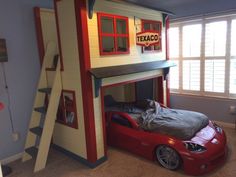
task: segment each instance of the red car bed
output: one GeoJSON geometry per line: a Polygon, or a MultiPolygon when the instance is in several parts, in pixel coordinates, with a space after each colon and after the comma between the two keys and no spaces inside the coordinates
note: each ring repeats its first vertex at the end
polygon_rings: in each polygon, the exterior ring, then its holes
{"type": "Polygon", "coordinates": [[[217,125],[208,120],[206,116],[200,113],[189,111],[177,110],[160,107],[160,105],[153,101],[148,101],[132,103],[119,103],[109,96],[105,97],[107,141],[109,145],[124,149],[142,156],[151,160],[156,160],[164,167],[171,170],[175,170],[182,167],[187,174],[194,175],[199,175],[211,171],[224,162],[227,155],[226,137],[224,131],[217,125]]]}

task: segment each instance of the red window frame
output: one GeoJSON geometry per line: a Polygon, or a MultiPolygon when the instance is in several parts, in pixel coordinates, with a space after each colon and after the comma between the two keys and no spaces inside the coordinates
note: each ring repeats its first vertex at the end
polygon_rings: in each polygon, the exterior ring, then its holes
{"type": "Polygon", "coordinates": [[[62,90],[61,97],[60,96],[60,101],[57,113],[57,117],[56,122],[73,128],[78,129],[78,122],[77,111],[75,95],[75,91],[69,90],[62,90]],[[66,116],[66,111],[75,113],[74,114],[74,119],[73,123],[67,123],[66,116]],[[72,102],[65,105],[64,93],[67,93],[72,94],[73,99],[72,102]]]}
{"type": "Polygon", "coordinates": [[[151,25],[156,24],[158,24],[160,28],[158,29],[160,30],[152,30],[151,31],[155,31],[159,33],[160,34],[160,38],[159,43],[153,46],[151,46],[151,50],[146,50],[145,47],[142,47],[142,52],[145,53],[154,52],[158,52],[162,51],[162,40],[161,36],[162,32],[162,23],[161,21],[147,20],[142,19],[141,22],[141,28],[143,32],[146,31],[150,31],[150,30],[145,30],[144,28],[144,24],[153,24],[151,25]],[[159,49],[155,49],[154,46],[158,46],[161,48],[159,49]]]}
{"type": "Polygon", "coordinates": [[[111,14],[99,13],[97,13],[98,21],[98,29],[99,41],[99,45],[100,55],[108,55],[125,54],[129,54],[130,52],[129,34],[129,30],[128,17],[115,15],[111,14]],[[114,33],[102,33],[101,18],[104,17],[112,18],[113,22],[114,33]],[[103,50],[102,41],[102,37],[106,37],[106,36],[115,38],[114,39],[114,46],[115,48],[113,52],[104,52],[103,50]],[[118,34],[117,31],[117,25],[116,20],[119,19],[125,20],[126,24],[126,34],[118,34]],[[122,51],[118,51],[118,47],[117,43],[118,37],[123,37],[127,39],[127,51],[123,52],[122,51]]]}

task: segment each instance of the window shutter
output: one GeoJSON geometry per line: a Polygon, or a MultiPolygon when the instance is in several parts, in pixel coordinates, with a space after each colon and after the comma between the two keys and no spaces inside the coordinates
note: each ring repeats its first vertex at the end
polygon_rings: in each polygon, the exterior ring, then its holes
{"type": "Polygon", "coordinates": [[[218,92],[222,93],[224,92],[225,76],[225,60],[223,59],[218,59],[216,60],[206,60],[205,63],[205,91],[212,92],[218,92]]]}
{"type": "Polygon", "coordinates": [[[230,66],[231,64],[230,73],[230,93],[235,94],[236,94],[236,59],[231,59],[230,66]]]}
{"type": "Polygon", "coordinates": [[[231,53],[230,70],[230,85],[229,92],[233,94],[236,94],[236,57],[235,59],[236,55],[236,19],[234,19],[233,21],[232,19],[231,34],[231,53]]]}
{"type": "Polygon", "coordinates": [[[231,56],[236,56],[236,20],[232,20],[231,35],[231,56]]]}
{"type": "Polygon", "coordinates": [[[179,61],[177,60],[172,60],[176,65],[175,67],[171,67],[170,70],[170,88],[173,89],[179,89],[179,61]]]}
{"type": "Polygon", "coordinates": [[[236,98],[236,20],[235,16],[227,16],[223,17],[222,16],[211,18],[205,17],[201,19],[197,19],[192,21],[182,22],[175,23],[169,32],[170,42],[170,57],[178,66],[170,69],[170,88],[175,92],[197,94],[209,96],[217,96],[231,98],[236,98]]]}
{"type": "Polygon", "coordinates": [[[169,31],[169,50],[170,58],[175,58],[179,57],[179,28],[177,27],[172,27],[174,28],[170,28],[169,31]]]}
{"type": "Polygon", "coordinates": [[[205,55],[206,57],[213,56],[225,56],[226,50],[226,37],[227,25],[226,21],[221,21],[217,22],[214,22],[206,24],[205,39],[205,55]]]}
{"type": "Polygon", "coordinates": [[[188,90],[199,91],[200,89],[200,61],[198,60],[184,60],[183,63],[183,88],[184,90],[188,90]]]}
{"type": "Polygon", "coordinates": [[[193,25],[188,25],[183,27],[183,57],[200,57],[201,37],[202,25],[200,24],[197,24],[193,25]]]}

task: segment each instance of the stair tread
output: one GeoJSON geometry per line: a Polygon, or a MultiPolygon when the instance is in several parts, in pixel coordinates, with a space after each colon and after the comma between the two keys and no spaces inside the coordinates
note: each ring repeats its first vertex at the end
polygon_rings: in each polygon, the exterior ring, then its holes
{"type": "Polygon", "coordinates": [[[43,128],[41,127],[33,127],[35,128],[31,128],[30,131],[35,134],[39,136],[43,135],[42,134],[43,128]]]}
{"type": "Polygon", "coordinates": [[[49,94],[51,93],[52,88],[41,88],[37,90],[40,92],[41,92],[49,94]]]}
{"type": "Polygon", "coordinates": [[[25,152],[32,156],[32,157],[36,157],[36,156],[38,152],[38,148],[37,148],[33,146],[34,147],[30,147],[26,149],[25,148],[25,152]]]}
{"type": "Polygon", "coordinates": [[[46,114],[47,110],[48,109],[44,106],[40,107],[34,108],[34,110],[40,113],[45,114],[46,114]]]}

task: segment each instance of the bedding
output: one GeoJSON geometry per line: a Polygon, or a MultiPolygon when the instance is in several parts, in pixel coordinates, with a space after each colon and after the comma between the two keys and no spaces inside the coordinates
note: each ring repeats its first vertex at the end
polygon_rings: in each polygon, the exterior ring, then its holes
{"type": "Polygon", "coordinates": [[[143,112],[142,112],[140,117],[138,118],[138,122],[141,128],[145,130],[156,132],[164,134],[178,138],[182,140],[189,140],[193,137],[194,137],[196,133],[209,124],[209,120],[208,120],[207,116],[201,113],[191,111],[174,109],[170,109],[161,107],[157,102],[148,99],[147,104],[147,109],[143,112]]]}
{"type": "Polygon", "coordinates": [[[209,122],[208,117],[201,113],[191,111],[174,109],[164,108],[160,106],[160,104],[152,100],[147,100],[139,101],[132,103],[112,102],[112,104],[106,105],[106,99],[105,102],[105,111],[113,111],[124,112],[128,113],[131,117],[135,119],[141,128],[147,131],[157,132],[178,138],[184,140],[188,140],[192,138],[199,131],[203,128],[208,125],[209,122]]]}

